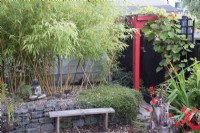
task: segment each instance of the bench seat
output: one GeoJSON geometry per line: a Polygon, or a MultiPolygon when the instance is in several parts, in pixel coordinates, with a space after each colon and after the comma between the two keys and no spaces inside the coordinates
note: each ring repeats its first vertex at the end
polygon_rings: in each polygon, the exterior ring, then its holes
{"type": "Polygon", "coordinates": [[[98,114],[102,114],[103,116],[103,121],[104,127],[107,131],[108,127],[108,113],[113,113],[116,111],[112,108],[92,108],[90,109],[81,109],[71,110],[59,111],[55,111],[49,112],[49,117],[52,118],[56,118],[56,133],[59,133],[60,123],[60,117],[64,117],[77,116],[92,115],[98,114]]]}

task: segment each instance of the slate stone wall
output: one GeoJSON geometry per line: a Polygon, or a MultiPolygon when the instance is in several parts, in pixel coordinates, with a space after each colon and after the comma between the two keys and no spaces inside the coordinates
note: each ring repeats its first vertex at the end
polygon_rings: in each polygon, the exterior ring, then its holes
{"type": "MultiPolygon", "coordinates": [[[[49,118],[49,111],[70,110],[78,108],[80,107],[74,103],[67,104],[63,102],[55,101],[52,102],[48,102],[48,104],[43,103],[43,104],[36,105],[38,104],[31,104],[25,105],[15,110],[13,114],[14,118],[14,120],[13,124],[8,125],[6,121],[7,117],[8,119],[6,112],[3,112],[1,117],[0,115],[0,133],[49,133],[54,132],[55,125],[54,120],[55,119],[49,118]],[[7,131],[4,130],[6,129],[7,131]]],[[[93,115],[95,116],[70,117],[72,118],[68,117],[65,119],[61,119],[61,125],[63,124],[65,128],[74,127],[81,127],[87,125],[95,124],[98,123],[99,115],[93,115]],[[62,123],[65,122],[64,124],[62,123]]]]}

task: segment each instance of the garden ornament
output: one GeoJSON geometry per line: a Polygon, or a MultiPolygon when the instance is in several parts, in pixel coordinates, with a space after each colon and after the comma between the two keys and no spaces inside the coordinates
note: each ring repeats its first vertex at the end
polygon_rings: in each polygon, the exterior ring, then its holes
{"type": "Polygon", "coordinates": [[[154,98],[152,99],[157,99],[153,102],[151,101],[152,108],[150,120],[149,125],[147,127],[147,131],[145,132],[150,133],[175,133],[176,131],[175,127],[172,125],[174,125],[174,121],[173,120],[170,116],[170,114],[168,110],[169,110],[169,104],[164,102],[163,99],[162,90],[161,90],[159,95],[158,95],[154,98]]]}
{"type": "Polygon", "coordinates": [[[28,98],[32,100],[38,99],[42,99],[42,98],[46,97],[46,94],[43,94],[42,91],[41,86],[40,86],[37,78],[35,77],[32,84],[32,95],[28,98]]]}

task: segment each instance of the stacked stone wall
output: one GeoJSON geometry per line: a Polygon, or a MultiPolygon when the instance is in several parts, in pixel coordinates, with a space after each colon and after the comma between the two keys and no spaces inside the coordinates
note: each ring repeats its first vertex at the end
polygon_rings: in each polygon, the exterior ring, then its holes
{"type": "MultiPolygon", "coordinates": [[[[46,100],[41,103],[36,101],[35,102],[25,103],[21,106],[15,109],[11,115],[11,119],[8,125],[7,122],[8,117],[7,112],[1,112],[0,121],[0,133],[50,133],[54,132],[55,128],[54,124],[55,125],[54,121],[56,121],[52,118],[49,118],[49,112],[51,111],[72,110],[80,107],[76,105],[76,103],[63,100],[52,100],[50,101],[46,100]],[[14,119],[12,121],[12,115],[14,119]]],[[[77,127],[81,127],[86,125],[90,125],[98,123],[99,115],[95,115],[93,116],[89,116],[71,117],[61,120],[61,125],[63,124],[66,128],[77,127]]]]}

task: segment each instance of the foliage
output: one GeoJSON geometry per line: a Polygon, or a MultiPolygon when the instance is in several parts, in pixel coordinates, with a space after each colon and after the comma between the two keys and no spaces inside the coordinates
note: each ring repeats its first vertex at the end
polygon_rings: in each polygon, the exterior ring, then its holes
{"type": "Polygon", "coordinates": [[[1,95],[6,94],[7,96],[8,92],[8,85],[4,83],[0,83],[0,94],[3,94],[1,95]]]}
{"type": "Polygon", "coordinates": [[[30,97],[28,96],[30,96],[32,92],[31,87],[30,85],[27,85],[23,83],[23,84],[20,85],[17,93],[15,94],[19,96],[17,97],[23,98],[21,99],[26,99],[30,97]]]}
{"type": "Polygon", "coordinates": [[[122,86],[131,87],[133,86],[132,73],[132,71],[127,72],[125,71],[121,68],[115,68],[113,69],[112,70],[112,79],[113,81],[111,82],[116,83],[122,85],[122,86]]]}
{"type": "Polygon", "coordinates": [[[174,124],[175,127],[183,127],[185,128],[181,128],[181,132],[184,132],[193,131],[194,133],[199,131],[200,129],[200,110],[194,108],[192,109],[188,108],[183,106],[180,111],[181,111],[182,115],[181,119],[174,124]]]}
{"type": "MultiPolygon", "coordinates": [[[[178,69],[185,67],[185,62],[186,64],[187,60],[186,56],[188,52],[191,52],[191,49],[194,48],[194,44],[191,43],[187,41],[187,40],[183,35],[179,35],[180,32],[181,34],[180,26],[176,24],[177,20],[177,19],[173,13],[169,16],[165,13],[163,13],[159,14],[159,12],[149,12],[154,9],[153,7],[151,10],[146,12],[155,13],[152,15],[157,15],[159,19],[155,21],[153,20],[148,21],[146,25],[142,28],[142,32],[144,32],[145,36],[148,41],[153,41],[154,49],[154,51],[161,54],[162,58],[162,59],[159,64],[159,66],[156,70],[157,72],[167,66],[167,61],[171,61],[172,63],[177,64],[174,66],[178,69]],[[184,56],[185,58],[186,59],[182,60],[181,60],[184,56]]],[[[159,10],[155,9],[155,11],[159,10]]]]}
{"type": "Polygon", "coordinates": [[[200,109],[200,64],[199,62],[195,60],[194,65],[192,67],[192,69],[191,69],[189,78],[187,80],[187,84],[188,88],[190,88],[190,89],[189,92],[190,90],[191,99],[190,97],[191,101],[195,101],[192,106],[197,108],[200,109]]]}
{"type": "Polygon", "coordinates": [[[5,43],[8,45],[6,50],[4,54],[8,53],[8,48],[13,51],[17,50],[12,48],[16,45],[16,48],[31,53],[35,56],[38,55],[42,55],[44,50],[46,50],[55,56],[58,55],[62,57],[67,56],[68,57],[72,55],[81,58],[81,57],[98,58],[100,54],[105,53],[111,50],[119,49],[123,49],[125,45],[119,40],[127,37],[123,34],[125,30],[123,24],[119,23],[115,23],[115,19],[120,15],[120,10],[116,7],[114,2],[94,2],[80,1],[76,2],[66,1],[38,1],[40,0],[26,2],[19,0],[16,1],[2,1],[1,6],[1,32],[3,44],[5,43]],[[9,27],[13,25],[13,28],[9,27]]]}
{"type": "Polygon", "coordinates": [[[38,0],[30,1],[19,0],[11,1],[1,1],[0,12],[0,39],[1,59],[0,61],[2,66],[1,71],[1,78],[7,76],[9,81],[8,85],[10,92],[16,92],[19,85],[29,76],[29,84],[35,75],[38,77],[43,88],[46,93],[51,93],[57,89],[51,90],[50,83],[50,78],[47,74],[52,73],[57,64],[55,62],[55,58],[59,57],[62,58],[69,58],[74,57],[79,60],[89,59],[98,61],[102,54],[109,63],[110,59],[110,55],[115,55],[115,53],[125,48],[126,44],[121,41],[131,35],[132,29],[125,29],[124,24],[116,21],[116,18],[124,19],[119,16],[123,15],[120,6],[114,6],[118,3],[107,1],[52,1],[46,0],[42,1],[38,0]]]}
{"type": "Polygon", "coordinates": [[[189,9],[190,13],[194,15],[198,18],[200,17],[200,9],[199,11],[200,1],[198,0],[183,0],[181,1],[183,4],[183,6],[187,7],[189,9]]]}
{"type": "Polygon", "coordinates": [[[183,131],[181,130],[195,130],[200,128],[199,122],[200,120],[199,118],[200,114],[198,109],[200,108],[199,97],[200,99],[200,85],[199,87],[200,79],[200,66],[199,62],[195,61],[194,64],[189,67],[185,69],[182,69],[178,74],[176,68],[175,69],[171,63],[169,64],[170,68],[168,69],[169,73],[169,78],[165,83],[161,85],[164,90],[163,95],[166,101],[170,103],[170,111],[174,114],[173,118],[175,118],[177,122],[173,125],[177,127],[183,127],[180,129],[182,133],[183,131]],[[189,78],[185,78],[185,73],[189,70],[190,74],[189,78]]]}
{"type": "Polygon", "coordinates": [[[199,80],[200,82],[199,76],[200,76],[197,69],[199,69],[199,65],[198,62],[194,62],[194,64],[186,69],[184,69],[178,73],[177,72],[175,68],[170,63],[169,76],[169,80],[165,81],[167,82],[161,85],[164,89],[164,90],[163,94],[166,101],[170,103],[171,107],[171,110],[177,115],[173,117],[181,120],[182,114],[180,110],[183,106],[191,109],[194,108],[195,108],[199,109],[200,107],[199,101],[200,95],[199,80]],[[186,71],[191,69],[192,67],[192,72],[189,78],[188,79],[185,77],[185,73],[186,71]]]}
{"type": "Polygon", "coordinates": [[[167,14],[165,9],[161,9],[153,7],[149,5],[148,5],[144,7],[142,7],[138,6],[137,9],[134,13],[135,15],[139,14],[140,15],[161,15],[166,16],[167,14]]]}
{"type": "Polygon", "coordinates": [[[140,102],[142,97],[140,93],[132,89],[127,88],[116,84],[111,84],[113,85],[101,85],[91,90],[86,90],[82,92],[78,95],[77,99],[79,103],[98,108],[99,107],[111,107],[115,109],[114,117],[113,118],[114,122],[130,122],[134,120],[136,116],[137,108],[140,102]]]}

